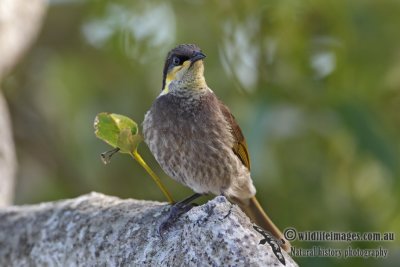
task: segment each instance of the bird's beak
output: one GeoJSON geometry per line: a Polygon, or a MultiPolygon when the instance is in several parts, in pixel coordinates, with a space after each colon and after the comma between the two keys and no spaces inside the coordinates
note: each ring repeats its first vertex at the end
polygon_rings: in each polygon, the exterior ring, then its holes
{"type": "Polygon", "coordinates": [[[195,52],[191,58],[190,57],[191,65],[192,65],[197,61],[202,59],[206,57],[206,55],[201,52],[195,52]]]}

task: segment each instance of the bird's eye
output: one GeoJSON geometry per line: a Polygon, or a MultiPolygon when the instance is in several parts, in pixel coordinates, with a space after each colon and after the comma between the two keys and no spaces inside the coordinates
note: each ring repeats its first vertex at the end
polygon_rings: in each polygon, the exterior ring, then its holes
{"type": "Polygon", "coordinates": [[[176,67],[177,66],[180,64],[180,59],[177,57],[173,57],[173,63],[176,67]]]}

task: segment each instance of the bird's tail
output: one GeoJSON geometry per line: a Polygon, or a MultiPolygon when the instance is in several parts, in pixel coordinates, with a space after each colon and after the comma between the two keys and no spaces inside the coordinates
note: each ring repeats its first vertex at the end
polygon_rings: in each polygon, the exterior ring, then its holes
{"type": "Polygon", "coordinates": [[[282,233],[278,228],[272,221],[261,206],[255,196],[251,198],[246,200],[240,200],[234,197],[233,201],[239,205],[239,206],[250,219],[255,223],[272,234],[276,239],[283,242],[281,246],[285,251],[289,252],[291,247],[290,243],[287,241],[282,233]]]}

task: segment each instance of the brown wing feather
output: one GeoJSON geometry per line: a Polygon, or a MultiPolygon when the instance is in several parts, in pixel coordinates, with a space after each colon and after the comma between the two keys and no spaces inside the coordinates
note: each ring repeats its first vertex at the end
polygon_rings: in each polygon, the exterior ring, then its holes
{"type": "Polygon", "coordinates": [[[226,120],[229,124],[232,134],[234,138],[234,144],[232,148],[232,149],[246,167],[250,170],[250,158],[249,156],[247,144],[243,134],[233,115],[231,113],[229,109],[221,102],[220,103],[220,107],[223,114],[224,115],[226,120]]]}

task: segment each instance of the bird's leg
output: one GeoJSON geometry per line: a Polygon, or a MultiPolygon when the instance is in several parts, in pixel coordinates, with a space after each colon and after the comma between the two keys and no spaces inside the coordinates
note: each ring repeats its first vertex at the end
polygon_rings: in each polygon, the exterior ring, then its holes
{"type": "Polygon", "coordinates": [[[202,194],[196,193],[175,204],[171,207],[169,217],[172,217],[176,219],[176,218],[190,210],[193,206],[193,205],[191,202],[203,195],[202,194]]]}
{"type": "Polygon", "coordinates": [[[159,224],[158,232],[162,238],[162,236],[163,232],[170,226],[183,214],[187,212],[194,206],[191,202],[203,195],[202,194],[196,193],[171,206],[169,214],[167,218],[161,222],[160,226],[159,224]]]}

